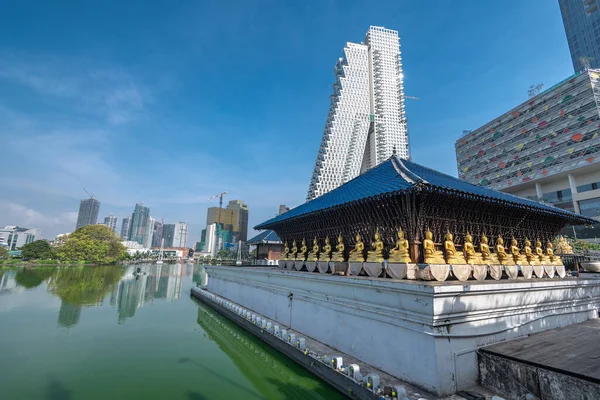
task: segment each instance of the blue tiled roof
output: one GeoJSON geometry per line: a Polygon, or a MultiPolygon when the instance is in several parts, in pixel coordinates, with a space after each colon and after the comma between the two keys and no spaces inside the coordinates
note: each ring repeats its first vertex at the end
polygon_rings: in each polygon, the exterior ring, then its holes
{"type": "Polygon", "coordinates": [[[263,232],[262,232],[253,238],[249,240],[248,241],[247,243],[252,245],[260,243],[273,242],[281,242],[281,240],[275,232],[271,230],[267,230],[263,232]]]}
{"type": "Polygon", "coordinates": [[[457,178],[441,173],[408,160],[393,157],[383,163],[337,188],[317,198],[303,204],[287,212],[260,224],[254,229],[266,229],[282,221],[363,199],[409,190],[418,185],[423,189],[444,190],[449,190],[464,196],[478,196],[490,201],[507,203],[513,206],[527,208],[553,214],[582,224],[597,222],[581,215],[523,198],[468,183],[457,178]]]}

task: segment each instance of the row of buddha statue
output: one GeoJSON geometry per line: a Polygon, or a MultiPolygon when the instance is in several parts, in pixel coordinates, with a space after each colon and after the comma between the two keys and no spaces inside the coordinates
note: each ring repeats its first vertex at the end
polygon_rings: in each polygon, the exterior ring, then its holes
{"type": "MultiPolygon", "coordinates": [[[[427,230],[422,244],[424,264],[447,264],[462,265],[466,264],[483,265],[562,265],[561,259],[554,254],[552,242],[548,242],[544,251],[540,240],[536,240],[534,250],[529,239],[525,239],[523,251],[519,248],[517,240],[513,238],[507,251],[502,236],[496,238],[495,252],[491,251],[486,234],[480,237],[479,253],[475,248],[472,236],[466,233],[462,251],[457,251],[453,239],[452,233],[446,232],[443,251],[436,249],[432,232],[427,230]]],[[[354,248],[349,251],[347,261],[344,255],[345,247],[341,233],[337,238],[336,251],[332,251],[329,237],[325,237],[325,243],[322,250],[315,236],[312,248],[309,252],[305,239],[302,240],[299,250],[294,239],[291,251],[286,240],[284,247],[283,260],[289,260],[339,262],[376,262],[380,263],[384,261],[384,245],[380,233],[375,232],[375,239],[365,257],[365,246],[360,235],[356,235],[354,248]]],[[[413,263],[409,250],[409,244],[402,229],[398,229],[396,245],[389,253],[388,263],[413,263]]]]}

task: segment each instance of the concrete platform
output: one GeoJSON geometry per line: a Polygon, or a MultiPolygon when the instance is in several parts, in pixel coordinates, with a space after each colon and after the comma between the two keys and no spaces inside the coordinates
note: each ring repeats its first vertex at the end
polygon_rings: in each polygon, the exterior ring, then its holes
{"type": "Polygon", "coordinates": [[[500,390],[514,397],[530,392],[543,399],[573,398],[582,399],[600,399],[600,320],[596,319],[540,333],[523,338],[500,343],[480,349],[480,375],[483,384],[500,390]]]}
{"type": "Polygon", "coordinates": [[[523,279],[492,281],[447,282],[396,280],[358,276],[341,276],[263,268],[206,267],[208,275],[208,290],[341,351],[393,376],[441,396],[446,396],[475,386],[478,382],[478,367],[477,350],[484,346],[592,319],[597,317],[597,305],[600,301],[600,279],[523,279]]]}

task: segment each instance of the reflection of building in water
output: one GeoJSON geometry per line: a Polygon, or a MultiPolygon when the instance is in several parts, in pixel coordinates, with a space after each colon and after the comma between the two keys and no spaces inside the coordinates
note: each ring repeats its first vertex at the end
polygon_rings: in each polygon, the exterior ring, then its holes
{"type": "Polygon", "coordinates": [[[130,268],[126,273],[124,277],[115,288],[111,295],[110,303],[118,308],[119,322],[123,321],[134,316],[137,309],[146,303],[153,302],[154,299],[165,299],[169,301],[179,299],[181,291],[181,274],[183,266],[179,264],[172,265],[164,264],[164,265],[143,266],[140,274],[134,275],[135,268],[130,268]]]}
{"type": "Polygon", "coordinates": [[[75,325],[79,322],[81,314],[82,307],[79,305],[74,305],[67,303],[63,301],[60,308],[58,318],[58,324],[63,327],[71,327],[75,325]]]}
{"type": "Polygon", "coordinates": [[[0,275],[0,293],[4,292],[5,291],[11,291],[16,288],[18,287],[17,283],[15,279],[16,275],[16,271],[14,270],[8,270],[2,275],[0,275]]]}

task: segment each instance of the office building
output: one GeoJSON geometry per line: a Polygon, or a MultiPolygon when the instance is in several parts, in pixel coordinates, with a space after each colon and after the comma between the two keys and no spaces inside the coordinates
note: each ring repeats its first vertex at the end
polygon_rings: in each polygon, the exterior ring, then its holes
{"type": "Polygon", "coordinates": [[[342,56],[334,67],[335,81],[330,101],[330,107],[308,192],[307,201],[330,191],[389,158],[395,151],[400,157],[409,158],[409,146],[404,107],[403,76],[398,32],[393,30],[371,26],[363,43],[347,43],[342,56]]]}
{"type": "Polygon", "coordinates": [[[155,221],[154,223],[154,227],[152,239],[152,246],[153,248],[157,248],[161,246],[161,243],[163,235],[163,223],[161,222],[155,221]]]}
{"type": "Polygon", "coordinates": [[[600,67],[600,10],[598,10],[598,0],[559,0],[562,17],[575,73],[584,70],[587,68],[595,69],[600,67]]]}
{"type": "Polygon", "coordinates": [[[180,247],[187,247],[187,237],[188,227],[187,223],[183,222],[179,222],[174,224],[174,228],[173,247],[179,248],[180,247]]]}
{"type": "Polygon", "coordinates": [[[122,221],[121,234],[121,238],[126,241],[129,240],[131,223],[131,217],[124,217],[122,221]]]}
{"type": "Polygon", "coordinates": [[[221,224],[220,229],[224,230],[233,231],[234,223],[236,220],[234,210],[225,208],[213,207],[207,208],[207,219],[206,224],[207,226],[218,222],[221,224]]]}
{"type": "Polygon", "coordinates": [[[151,248],[152,244],[154,229],[155,222],[156,222],[154,218],[150,216],[148,219],[148,222],[144,228],[143,239],[142,243],[145,248],[151,248]]]}
{"type": "Polygon", "coordinates": [[[105,217],[104,220],[104,225],[105,225],[110,228],[113,232],[116,232],[117,222],[117,217],[110,215],[112,216],[105,217]]]}
{"type": "Polygon", "coordinates": [[[600,93],[600,70],[589,70],[572,76],[462,137],[455,143],[459,177],[468,182],[541,201],[594,218],[600,215],[600,105],[593,92],[600,93]]]}
{"type": "Polygon", "coordinates": [[[81,200],[80,205],[77,222],[76,225],[76,229],[79,229],[85,226],[90,225],[97,224],[98,220],[98,216],[100,204],[99,200],[92,198],[81,200]]]}
{"type": "Polygon", "coordinates": [[[39,228],[30,229],[17,226],[7,226],[0,229],[0,246],[5,248],[10,251],[18,250],[24,245],[34,242],[36,240],[40,239],[41,233],[39,228]]]}
{"type": "Polygon", "coordinates": [[[216,230],[217,224],[213,223],[211,224],[207,224],[206,229],[206,240],[203,252],[210,253],[211,257],[215,257],[219,249],[218,242],[216,234],[216,230]]]}
{"type": "Polygon", "coordinates": [[[230,200],[227,206],[227,209],[233,211],[233,227],[232,232],[236,235],[237,239],[243,242],[247,242],[248,222],[248,215],[249,213],[248,206],[244,204],[244,202],[240,200],[230,200]]]}
{"type": "Polygon", "coordinates": [[[164,247],[166,248],[170,248],[174,247],[175,231],[175,224],[165,224],[164,223],[163,228],[162,236],[164,240],[164,247]]]}
{"type": "Polygon", "coordinates": [[[131,218],[131,224],[129,236],[129,240],[144,244],[144,235],[146,234],[150,216],[150,211],[148,207],[144,207],[142,203],[138,203],[135,207],[134,211],[131,218]]]}

